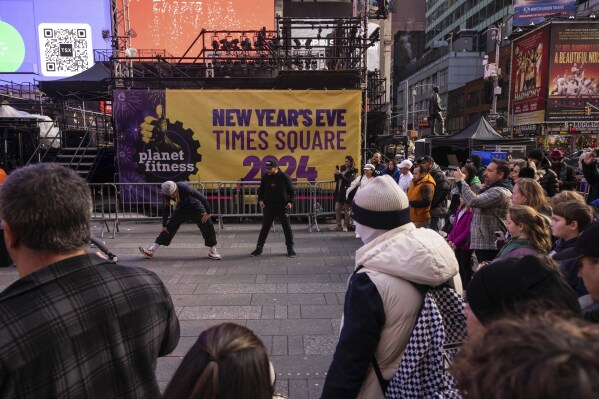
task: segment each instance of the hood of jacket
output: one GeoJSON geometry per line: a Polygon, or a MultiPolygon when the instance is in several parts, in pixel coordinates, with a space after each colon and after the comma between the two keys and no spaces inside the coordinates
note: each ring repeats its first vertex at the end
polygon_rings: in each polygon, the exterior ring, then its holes
{"type": "Polygon", "coordinates": [[[417,228],[412,222],[385,233],[357,250],[356,255],[356,267],[361,265],[369,269],[407,280],[414,283],[432,286],[436,286],[449,280],[459,272],[458,263],[452,250],[443,238],[431,229],[417,228]]]}

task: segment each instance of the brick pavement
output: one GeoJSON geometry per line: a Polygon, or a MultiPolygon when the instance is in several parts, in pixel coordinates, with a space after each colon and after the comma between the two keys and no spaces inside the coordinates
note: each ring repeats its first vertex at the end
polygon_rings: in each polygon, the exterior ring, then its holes
{"type": "MultiPolygon", "coordinates": [[[[120,224],[120,232],[114,240],[106,233],[104,240],[118,257],[121,264],[143,266],[157,273],[167,285],[177,310],[181,327],[181,338],[178,346],[170,356],[159,359],[156,373],[161,387],[165,387],[182,358],[203,330],[213,325],[228,321],[244,325],[257,333],[266,345],[277,374],[277,389],[289,395],[291,399],[304,399],[319,398],[324,380],[337,340],[347,279],[353,268],[355,251],[361,244],[351,233],[327,231],[330,225],[323,225],[320,232],[309,233],[306,224],[292,224],[298,258],[287,258],[281,226],[269,236],[262,256],[253,258],[248,255],[255,247],[260,227],[259,223],[227,224],[218,236],[218,248],[224,260],[216,261],[208,259],[201,235],[196,226],[191,224],[183,225],[170,246],[159,248],[154,259],[146,260],[137,250],[138,245],[152,243],[160,228],[160,223],[124,223],[120,224]]],[[[16,271],[2,268],[0,272],[0,290],[17,278],[16,271]]],[[[99,233],[101,226],[94,226],[93,232],[99,233]]]]}

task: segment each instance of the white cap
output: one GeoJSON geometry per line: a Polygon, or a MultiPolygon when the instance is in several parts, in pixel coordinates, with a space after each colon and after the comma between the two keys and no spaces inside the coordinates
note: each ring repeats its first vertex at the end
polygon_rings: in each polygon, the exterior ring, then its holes
{"type": "Polygon", "coordinates": [[[398,166],[398,168],[406,168],[411,169],[413,165],[413,163],[409,160],[403,160],[398,166]]]}
{"type": "Polygon", "coordinates": [[[175,182],[173,181],[166,181],[161,185],[162,193],[165,195],[170,196],[176,191],[177,187],[175,182]]]}
{"type": "Polygon", "coordinates": [[[374,165],[373,165],[369,163],[368,163],[364,165],[363,169],[366,169],[375,170],[375,169],[374,165]]]}

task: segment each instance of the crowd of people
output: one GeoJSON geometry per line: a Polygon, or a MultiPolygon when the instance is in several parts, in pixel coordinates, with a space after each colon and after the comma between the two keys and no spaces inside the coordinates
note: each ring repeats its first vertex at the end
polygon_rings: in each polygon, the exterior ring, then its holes
{"type": "MultiPolygon", "coordinates": [[[[532,150],[526,160],[509,162],[494,158],[485,168],[474,155],[449,179],[429,155],[418,160],[382,163],[381,153],[365,164],[359,177],[351,155],[335,170],[336,230],[344,231],[352,221],[361,242],[345,296],[339,339],[323,387],[322,398],[444,397],[449,398],[594,398],[599,387],[599,365],[595,338],[599,338],[599,229],[596,205],[599,194],[598,154],[591,150],[581,155],[581,169],[590,188],[586,198],[576,191],[562,153],[532,150]],[[455,359],[448,369],[447,359],[455,359]]],[[[12,171],[0,190],[0,215],[7,249],[20,278],[0,293],[0,397],[13,398],[79,397],[152,398],[275,398],[275,373],[263,343],[250,329],[231,323],[216,325],[201,333],[161,395],[155,375],[157,358],[172,353],[179,341],[179,322],[169,293],[159,277],[144,268],[120,265],[86,254],[90,239],[91,193],[85,181],[70,169],[54,164],[36,164],[12,171]]],[[[194,220],[200,228],[211,259],[220,260],[209,204],[202,195],[185,184],[168,181],[161,186],[166,208],[175,205],[163,220],[163,228],[152,246],[139,248],[145,257],[152,257],[160,246],[168,246],[183,221],[194,220]]],[[[265,219],[253,256],[260,256],[273,219],[278,218],[284,226],[288,257],[295,256],[287,212],[295,202],[293,185],[272,160],[257,196],[265,219]]]]}

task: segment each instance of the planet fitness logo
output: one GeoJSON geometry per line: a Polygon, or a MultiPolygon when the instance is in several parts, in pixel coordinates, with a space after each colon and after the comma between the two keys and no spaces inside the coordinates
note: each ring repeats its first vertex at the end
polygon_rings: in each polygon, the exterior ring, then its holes
{"type": "Polygon", "coordinates": [[[0,21],[0,72],[5,73],[16,72],[22,66],[25,56],[25,45],[22,37],[16,28],[5,22],[0,21]]]}

